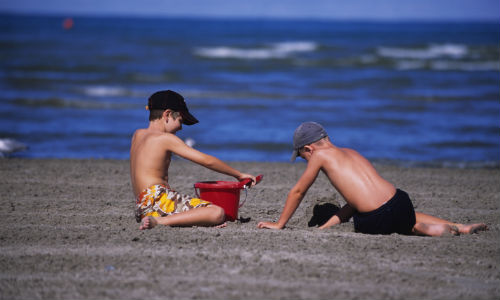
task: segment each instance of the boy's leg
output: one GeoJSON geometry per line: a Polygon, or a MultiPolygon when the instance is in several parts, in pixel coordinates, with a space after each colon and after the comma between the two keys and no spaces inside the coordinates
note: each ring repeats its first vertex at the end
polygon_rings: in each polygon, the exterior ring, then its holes
{"type": "Polygon", "coordinates": [[[154,227],[158,224],[170,226],[213,226],[222,224],[224,222],[225,216],[224,210],[220,207],[215,205],[208,205],[210,206],[194,208],[188,211],[178,213],[162,217],[146,217],[142,219],[140,229],[150,229],[154,227]]]}
{"type": "Polygon", "coordinates": [[[487,226],[483,223],[469,224],[463,224],[455,223],[423,213],[415,212],[416,219],[416,223],[413,229],[415,233],[420,235],[439,236],[446,234],[452,234],[456,235],[462,233],[468,234],[475,233],[482,230],[486,230],[487,226]]]}

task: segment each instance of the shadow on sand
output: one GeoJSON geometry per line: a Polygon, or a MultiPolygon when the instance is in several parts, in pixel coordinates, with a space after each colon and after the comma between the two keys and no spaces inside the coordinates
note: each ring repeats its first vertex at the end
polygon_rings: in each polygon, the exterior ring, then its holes
{"type": "Polygon", "coordinates": [[[316,204],[313,209],[313,214],[311,218],[308,223],[308,226],[311,227],[316,226],[320,226],[327,222],[335,213],[337,213],[340,208],[340,207],[330,203],[325,203],[321,204],[316,204]]]}

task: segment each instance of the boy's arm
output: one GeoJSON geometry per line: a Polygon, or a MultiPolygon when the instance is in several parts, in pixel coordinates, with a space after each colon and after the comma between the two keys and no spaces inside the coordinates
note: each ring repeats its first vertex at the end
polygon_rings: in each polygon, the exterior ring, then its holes
{"type": "Polygon", "coordinates": [[[239,171],[231,167],[222,161],[215,157],[204,153],[197,150],[188,146],[178,137],[172,134],[169,134],[166,140],[167,145],[166,146],[168,150],[181,157],[201,165],[205,167],[220,173],[232,176],[241,181],[246,178],[250,178],[253,182],[254,185],[256,181],[255,177],[249,174],[242,173],[239,171]]]}
{"type": "Polygon", "coordinates": [[[354,208],[353,208],[348,204],[346,204],[334,215],[329,219],[326,223],[319,227],[319,229],[325,229],[338,224],[348,221],[356,211],[354,208]]]}
{"type": "Polygon", "coordinates": [[[258,222],[258,228],[283,229],[288,221],[292,216],[302,200],[310,186],[313,184],[319,173],[321,164],[319,162],[310,160],[307,167],[305,171],[299,180],[296,184],[290,191],[288,194],[286,202],[281,215],[277,222],[258,222]]]}

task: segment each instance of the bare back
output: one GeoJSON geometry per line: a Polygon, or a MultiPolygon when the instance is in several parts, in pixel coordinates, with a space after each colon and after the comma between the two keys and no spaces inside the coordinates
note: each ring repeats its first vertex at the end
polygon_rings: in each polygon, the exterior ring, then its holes
{"type": "Polygon", "coordinates": [[[168,188],[168,170],[171,158],[171,152],[165,146],[165,139],[168,138],[169,133],[161,133],[146,129],[139,129],[134,134],[131,145],[130,154],[130,168],[131,180],[135,197],[145,189],[155,184],[165,184],[168,188]]]}
{"type": "Polygon", "coordinates": [[[332,184],[352,207],[361,212],[367,212],[376,209],[393,197],[396,191],[394,186],[389,182],[381,177],[369,161],[354,150],[346,148],[340,148],[333,146],[329,141],[326,145],[316,150],[315,156],[318,156],[321,169],[328,177],[332,184]]]}

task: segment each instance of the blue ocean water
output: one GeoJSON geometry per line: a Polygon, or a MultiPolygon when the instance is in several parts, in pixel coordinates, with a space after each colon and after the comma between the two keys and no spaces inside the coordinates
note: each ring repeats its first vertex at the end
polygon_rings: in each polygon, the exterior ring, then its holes
{"type": "Polygon", "coordinates": [[[74,17],[72,29],[63,29],[63,17],[2,15],[0,19],[0,151],[7,153],[1,146],[10,141],[26,145],[27,149],[8,154],[17,157],[40,158],[106,158],[127,159],[131,135],[134,130],[148,125],[145,107],[149,95],[158,90],[171,89],[184,95],[191,111],[200,121],[198,125],[184,127],[178,136],[195,141],[194,147],[224,160],[263,161],[287,161],[290,156],[293,131],[301,122],[313,120],[324,125],[335,144],[356,149],[372,160],[389,161],[406,164],[471,165],[500,165],[500,27],[498,23],[391,23],[250,19],[244,20],[226,19],[74,17]]]}

